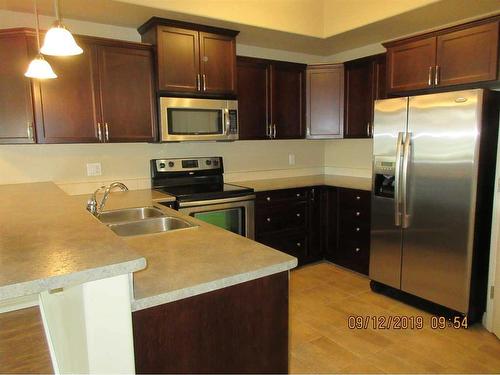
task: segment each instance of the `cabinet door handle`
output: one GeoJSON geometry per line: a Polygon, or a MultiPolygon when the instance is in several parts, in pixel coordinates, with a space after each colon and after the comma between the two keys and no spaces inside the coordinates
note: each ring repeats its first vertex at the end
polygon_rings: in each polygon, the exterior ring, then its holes
{"type": "Polygon", "coordinates": [[[433,67],[431,66],[429,67],[428,76],[428,86],[432,86],[432,77],[433,67]]]}
{"type": "Polygon", "coordinates": [[[267,124],[266,131],[266,135],[268,138],[272,138],[272,126],[271,124],[267,124]]]}
{"type": "Polygon", "coordinates": [[[296,197],[300,198],[301,196],[301,194],[300,193],[296,193],[296,197]]]}
{"type": "Polygon", "coordinates": [[[370,137],[370,122],[367,122],[366,131],[368,137],[370,137]]]}
{"type": "Polygon", "coordinates": [[[356,216],[360,216],[360,212],[358,210],[356,213],[356,216]]]}
{"type": "Polygon", "coordinates": [[[439,84],[440,66],[439,65],[436,65],[435,69],[434,84],[437,85],[439,84]]]}
{"type": "Polygon", "coordinates": [[[269,218],[266,218],[267,223],[268,222],[271,222],[271,218],[267,217],[269,218]]]}
{"type": "Polygon", "coordinates": [[[356,196],[356,200],[360,200],[362,198],[360,196],[356,196]]]}
{"type": "Polygon", "coordinates": [[[202,75],[203,83],[203,91],[206,91],[206,75],[204,74],[202,75]]]}
{"type": "Polygon", "coordinates": [[[32,122],[28,121],[27,124],[27,136],[29,140],[33,141],[34,139],[33,131],[33,127],[32,122]]]}
{"type": "Polygon", "coordinates": [[[105,123],[105,141],[108,142],[109,142],[109,132],[108,123],[105,123]]]}
{"type": "Polygon", "coordinates": [[[199,73],[198,72],[196,79],[196,81],[197,91],[201,91],[201,77],[199,73]]]}
{"type": "Polygon", "coordinates": [[[297,247],[301,247],[301,243],[299,242],[296,243],[297,247]]]}
{"type": "Polygon", "coordinates": [[[276,125],[277,124],[273,124],[272,127],[273,131],[272,138],[275,139],[276,137],[277,132],[276,125]]]}
{"type": "Polygon", "coordinates": [[[101,125],[98,121],[97,125],[98,137],[99,142],[102,142],[102,134],[101,125]]]}
{"type": "Polygon", "coordinates": [[[358,226],[356,229],[356,232],[359,232],[360,230],[360,228],[358,226]]]}
{"type": "Polygon", "coordinates": [[[356,252],[359,252],[360,250],[359,246],[358,248],[357,246],[355,249],[356,252]]]}
{"type": "Polygon", "coordinates": [[[268,202],[271,201],[271,197],[266,197],[266,199],[268,202]]]}
{"type": "Polygon", "coordinates": [[[296,213],[296,217],[301,217],[301,214],[300,213],[296,213]]]}

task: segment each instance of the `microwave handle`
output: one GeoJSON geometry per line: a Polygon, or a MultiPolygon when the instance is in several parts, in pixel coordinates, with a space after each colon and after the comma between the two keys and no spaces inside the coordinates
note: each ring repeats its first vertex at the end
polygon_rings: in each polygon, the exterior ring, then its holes
{"type": "Polygon", "coordinates": [[[224,108],[226,109],[223,109],[223,123],[224,127],[223,130],[226,135],[229,135],[230,127],[229,111],[228,108],[224,108]]]}

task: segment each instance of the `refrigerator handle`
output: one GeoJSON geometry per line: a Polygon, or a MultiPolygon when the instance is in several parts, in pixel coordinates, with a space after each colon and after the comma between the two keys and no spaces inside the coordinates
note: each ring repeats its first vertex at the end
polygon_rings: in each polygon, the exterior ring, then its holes
{"type": "Polygon", "coordinates": [[[410,151],[411,145],[411,141],[412,133],[407,131],[404,144],[403,155],[402,178],[402,185],[401,189],[402,193],[402,228],[409,228],[409,220],[407,198],[407,190],[408,168],[409,160],[411,149],[410,151]]]}
{"type": "Polygon", "coordinates": [[[401,159],[401,154],[403,138],[403,132],[399,132],[398,134],[396,150],[395,176],[394,197],[394,209],[395,225],[400,227],[401,223],[400,202],[400,181],[401,159]]]}

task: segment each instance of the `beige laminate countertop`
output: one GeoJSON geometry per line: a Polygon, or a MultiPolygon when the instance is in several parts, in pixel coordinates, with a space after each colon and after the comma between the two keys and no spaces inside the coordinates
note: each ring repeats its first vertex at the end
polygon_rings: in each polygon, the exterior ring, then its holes
{"type": "Polygon", "coordinates": [[[144,268],[146,264],[145,259],[91,215],[77,202],[52,183],[34,183],[28,184],[0,185],[1,206],[0,210],[0,300],[38,293],[43,291],[134,272],[144,268]]]}
{"type": "Polygon", "coordinates": [[[327,186],[357,189],[370,191],[372,182],[371,178],[361,177],[355,177],[335,175],[314,175],[310,176],[305,176],[285,178],[255,180],[243,181],[233,181],[234,184],[252,188],[257,192],[263,191],[285,189],[325,185],[327,186]]]}
{"type": "MultiPolygon", "coordinates": [[[[124,192],[112,192],[106,204],[105,210],[154,205],[159,208],[168,216],[179,217],[197,225],[197,227],[162,233],[127,237],[120,238],[138,253],[147,259],[147,268],[133,274],[134,292],[133,311],[140,310],[189,297],[292,269],[297,266],[297,259],[293,257],[233,233],[203,222],[156,203],[175,199],[165,194],[150,190],[137,190],[124,192]]],[[[79,204],[84,206],[89,197],[89,194],[72,197],[79,204]]]]}

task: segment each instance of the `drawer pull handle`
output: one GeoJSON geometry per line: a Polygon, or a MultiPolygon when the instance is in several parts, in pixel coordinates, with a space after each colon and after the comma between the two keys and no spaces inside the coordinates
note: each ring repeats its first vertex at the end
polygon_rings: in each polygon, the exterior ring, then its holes
{"type": "Polygon", "coordinates": [[[272,200],[270,199],[272,198],[268,197],[266,199],[268,202],[272,200]]]}
{"type": "Polygon", "coordinates": [[[358,210],[356,213],[356,216],[360,216],[360,212],[358,210]]]}
{"type": "Polygon", "coordinates": [[[301,247],[301,243],[299,242],[296,243],[297,247],[301,247]]]}
{"type": "Polygon", "coordinates": [[[267,223],[268,222],[271,222],[271,218],[267,217],[269,218],[266,218],[267,223]]]}
{"type": "Polygon", "coordinates": [[[299,192],[298,194],[297,192],[296,197],[300,197],[301,196],[299,192]]]}
{"type": "Polygon", "coordinates": [[[356,196],[356,200],[360,200],[362,198],[360,196],[356,196]]]}
{"type": "Polygon", "coordinates": [[[358,247],[354,249],[356,250],[354,251],[359,252],[360,250],[360,248],[358,247]]]}
{"type": "Polygon", "coordinates": [[[360,230],[359,226],[358,228],[357,226],[356,231],[359,232],[360,230]]]}
{"type": "Polygon", "coordinates": [[[297,218],[298,217],[301,217],[301,214],[300,213],[296,213],[297,218]]]}

